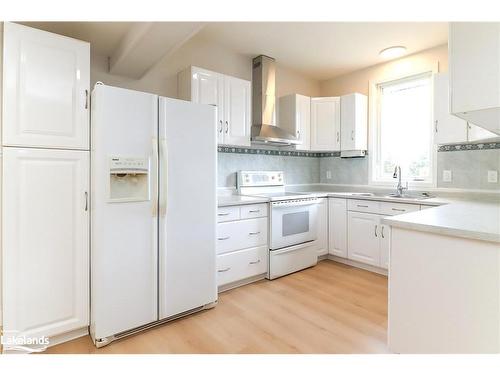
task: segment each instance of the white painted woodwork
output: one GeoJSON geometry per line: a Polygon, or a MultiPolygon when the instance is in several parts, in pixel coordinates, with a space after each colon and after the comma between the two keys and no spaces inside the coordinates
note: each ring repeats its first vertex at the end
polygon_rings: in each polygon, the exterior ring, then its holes
{"type": "Polygon", "coordinates": [[[328,210],[328,198],[322,198],[319,200],[317,214],[318,219],[317,234],[317,239],[316,243],[318,256],[324,255],[328,254],[329,249],[328,232],[329,228],[328,223],[329,219],[328,210]]]}
{"type": "Polygon", "coordinates": [[[266,273],[268,265],[267,258],[268,249],[267,246],[262,246],[258,247],[231,252],[217,256],[217,274],[218,286],[224,285],[257,275],[266,273]]]}
{"type": "Polygon", "coordinates": [[[12,23],[4,23],[3,117],[2,136],[3,145],[27,147],[60,148],[89,150],[89,119],[90,51],[89,43],[12,23]]]}
{"type": "Polygon", "coordinates": [[[230,206],[226,207],[219,207],[217,211],[217,223],[231,221],[240,219],[240,207],[238,206],[230,206]]]}
{"type": "Polygon", "coordinates": [[[236,250],[264,245],[268,242],[268,221],[266,217],[262,218],[244,220],[221,223],[217,224],[217,254],[220,254],[236,250]]]}
{"type": "Polygon", "coordinates": [[[322,97],[320,98],[311,98],[311,150],[318,151],[339,151],[341,143],[340,114],[340,97],[322,97]]]}
{"type": "Polygon", "coordinates": [[[449,27],[449,49],[450,95],[451,112],[471,123],[500,135],[500,91],[497,86],[500,79],[500,22],[452,22],[449,27]]]}
{"type": "Polygon", "coordinates": [[[89,154],[83,151],[27,149],[3,147],[3,179],[2,206],[3,290],[3,332],[14,331],[33,337],[60,335],[87,326],[89,321],[89,154]]]}
{"type": "Polygon", "coordinates": [[[449,82],[448,73],[438,73],[433,75],[433,86],[434,90],[433,99],[434,123],[434,142],[437,144],[441,144],[463,142],[467,141],[467,122],[464,120],[450,113],[449,86],[449,82]]]}
{"type": "Polygon", "coordinates": [[[391,240],[391,227],[385,224],[380,224],[380,262],[379,266],[384,269],[389,269],[390,252],[391,240]]]}
{"type": "Polygon", "coordinates": [[[250,146],[251,106],[251,83],[248,81],[200,68],[191,66],[178,74],[178,98],[185,100],[192,101],[196,103],[213,105],[217,107],[217,136],[218,144],[226,144],[238,146],[250,146]]]}
{"type": "Polygon", "coordinates": [[[295,94],[291,94],[279,98],[278,103],[279,107],[278,114],[279,112],[278,126],[295,135],[302,144],[296,145],[296,150],[311,150],[311,144],[310,136],[311,130],[311,98],[303,95],[295,94]]]}
{"type": "Polygon", "coordinates": [[[347,205],[349,211],[365,212],[370,213],[374,213],[378,214],[380,212],[380,208],[381,202],[377,201],[369,200],[361,200],[349,199],[347,205]]]}
{"type": "Polygon", "coordinates": [[[419,353],[423,354],[442,353],[456,354],[461,353],[498,353],[500,349],[500,255],[498,243],[466,239],[393,227],[391,237],[388,318],[388,346],[393,353],[419,353]]]}
{"type": "Polygon", "coordinates": [[[136,22],[129,30],[111,56],[110,55],[109,73],[135,79],[140,79],[157,63],[164,58],[167,58],[174,53],[204,27],[204,23],[196,22],[136,22]]]}
{"type": "Polygon", "coordinates": [[[340,122],[341,132],[341,151],[367,150],[368,134],[368,100],[366,95],[356,93],[351,94],[340,96],[340,113],[341,117],[340,122]]]}
{"type": "Polygon", "coordinates": [[[244,205],[240,207],[240,215],[241,219],[248,219],[262,217],[267,217],[268,215],[268,206],[267,202],[262,204],[248,205],[244,205]]]}
{"type": "Polygon", "coordinates": [[[250,136],[251,110],[250,106],[251,100],[251,82],[237,78],[224,75],[224,144],[244,146],[250,146],[250,136]]]}
{"type": "Polygon", "coordinates": [[[410,212],[419,211],[421,206],[414,204],[402,203],[384,202],[380,202],[379,209],[379,213],[383,215],[389,216],[402,214],[410,212]]]}
{"type": "Polygon", "coordinates": [[[329,198],[329,254],[345,258],[348,256],[347,251],[347,200],[340,198],[329,198]]]}
{"type": "Polygon", "coordinates": [[[380,266],[380,243],[379,239],[380,233],[380,216],[375,214],[360,212],[354,212],[348,211],[348,258],[357,261],[376,266],[380,266]]]}

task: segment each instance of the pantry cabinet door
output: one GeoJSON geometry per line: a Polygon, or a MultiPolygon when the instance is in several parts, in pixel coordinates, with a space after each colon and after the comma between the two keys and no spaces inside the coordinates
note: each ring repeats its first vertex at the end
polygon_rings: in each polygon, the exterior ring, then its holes
{"type": "Polygon", "coordinates": [[[13,331],[28,337],[53,336],[89,326],[89,214],[88,210],[89,174],[89,157],[86,151],[18,149],[3,147],[3,175],[9,177],[3,179],[2,194],[3,205],[2,209],[3,287],[3,331],[13,331]]]}
{"type": "Polygon", "coordinates": [[[311,98],[311,150],[316,151],[340,151],[340,97],[323,97],[321,98],[311,98]]]}
{"type": "Polygon", "coordinates": [[[251,83],[248,81],[224,75],[224,144],[243,146],[250,146],[250,132],[251,110],[251,83]]]}
{"type": "Polygon", "coordinates": [[[329,252],[330,254],[344,258],[348,257],[347,248],[347,203],[346,199],[338,198],[329,198],[329,252]]]}
{"type": "Polygon", "coordinates": [[[90,51],[88,43],[43,31],[12,23],[4,23],[3,119],[3,144],[12,146],[78,149],[89,150],[89,101],[90,69],[90,51]]]}
{"type": "Polygon", "coordinates": [[[349,259],[375,266],[379,266],[380,262],[380,243],[379,239],[380,233],[380,219],[379,215],[366,213],[354,212],[348,211],[348,259],[349,259]]]}

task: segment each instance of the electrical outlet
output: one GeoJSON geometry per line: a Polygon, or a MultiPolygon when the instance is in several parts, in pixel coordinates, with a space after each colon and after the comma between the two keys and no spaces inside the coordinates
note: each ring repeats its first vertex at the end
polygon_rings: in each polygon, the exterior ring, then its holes
{"type": "Polygon", "coordinates": [[[326,173],[326,177],[327,179],[331,179],[332,175],[330,170],[327,170],[326,173]]]}
{"type": "Polygon", "coordinates": [[[494,170],[488,170],[487,174],[487,178],[489,183],[497,183],[498,181],[498,171],[494,170]]]}
{"type": "Polygon", "coordinates": [[[442,179],[443,182],[452,182],[452,171],[450,170],[443,170],[443,174],[442,179]]]}

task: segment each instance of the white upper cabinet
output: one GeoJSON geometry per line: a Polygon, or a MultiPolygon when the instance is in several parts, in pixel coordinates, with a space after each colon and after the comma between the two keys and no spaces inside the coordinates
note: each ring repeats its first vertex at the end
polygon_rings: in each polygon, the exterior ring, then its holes
{"type": "Polygon", "coordinates": [[[340,100],[341,106],[341,121],[341,151],[348,151],[367,150],[367,127],[368,105],[367,96],[359,93],[354,93],[347,95],[341,96],[340,100]]]}
{"type": "Polygon", "coordinates": [[[449,81],[447,73],[439,73],[433,75],[434,99],[433,107],[434,115],[434,129],[435,133],[434,140],[436,144],[441,144],[461,142],[467,141],[467,125],[466,121],[450,113],[449,104],[449,81]]]}
{"type": "Polygon", "coordinates": [[[340,134],[340,97],[323,97],[319,98],[311,98],[311,150],[318,151],[339,151],[341,143],[340,134]]]}
{"type": "Polygon", "coordinates": [[[3,267],[3,331],[15,331],[28,337],[53,336],[86,327],[89,323],[89,204],[88,198],[89,186],[89,152],[8,147],[3,149],[4,180],[3,185],[2,229],[3,267]]]}
{"type": "Polygon", "coordinates": [[[178,98],[185,100],[192,101],[196,103],[213,105],[217,107],[217,130],[218,144],[226,144],[240,146],[250,146],[251,106],[251,83],[248,81],[225,75],[197,67],[191,66],[178,74],[178,98]]]}
{"type": "Polygon", "coordinates": [[[228,76],[224,76],[224,128],[224,132],[223,143],[233,145],[250,146],[251,107],[250,109],[251,97],[251,83],[248,81],[228,76]]]}
{"type": "Polygon", "coordinates": [[[88,43],[43,31],[12,23],[4,23],[3,112],[2,138],[4,145],[17,146],[78,149],[89,150],[89,117],[90,51],[88,43]]]}
{"type": "Polygon", "coordinates": [[[500,135],[500,91],[499,87],[500,77],[500,23],[494,22],[461,22],[459,23],[450,23],[449,36],[449,57],[451,108],[451,112],[473,124],[477,125],[500,135]]]}
{"type": "Polygon", "coordinates": [[[301,144],[295,146],[297,150],[310,150],[311,148],[310,136],[311,118],[311,98],[309,97],[297,94],[293,94],[281,97],[280,97],[278,102],[279,108],[278,115],[279,113],[278,126],[295,135],[301,142],[301,144]]]}

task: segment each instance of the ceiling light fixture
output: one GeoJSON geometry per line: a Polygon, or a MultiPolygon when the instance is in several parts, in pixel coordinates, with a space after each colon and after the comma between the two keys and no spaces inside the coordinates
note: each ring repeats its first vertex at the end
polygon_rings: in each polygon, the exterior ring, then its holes
{"type": "Polygon", "coordinates": [[[391,46],[380,51],[379,54],[382,58],[387,59],[395,58],[403,55],[406,51],[406,47],[402,46],[391,46]]]}

